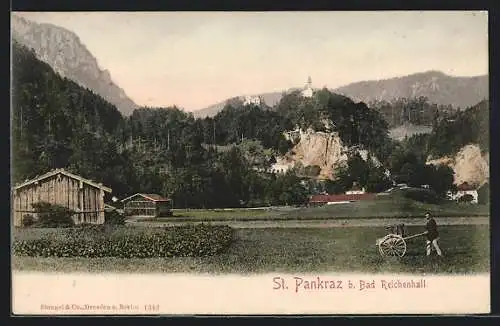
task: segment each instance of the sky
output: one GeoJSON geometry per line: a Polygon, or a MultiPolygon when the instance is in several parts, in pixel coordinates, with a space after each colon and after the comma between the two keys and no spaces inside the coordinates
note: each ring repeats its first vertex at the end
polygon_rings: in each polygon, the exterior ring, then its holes
{"type": "Polygon", "coordinates": [[[383,79],[431,70],[438,70],[450,75],[461,76],[472,76],[488,74],[488,12],[457,11],[453,12],[403,12],[322,12],[25,12],[16,14],[33,21],[57,25],[73,31],[96,58],[101,68],[109,70],[113,81],[122,88],[130,98],[139,105],[162,107],[176,105],[188,111],[197,110],[235,96],[281,91],[294,87],[302,87],[311,75],[313,87],[336,88],[355,81],[383,79]]]}

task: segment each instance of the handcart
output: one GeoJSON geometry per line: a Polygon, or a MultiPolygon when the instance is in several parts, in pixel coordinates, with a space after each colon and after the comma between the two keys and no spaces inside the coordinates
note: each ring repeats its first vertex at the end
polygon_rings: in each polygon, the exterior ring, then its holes
{"type": "Polygon", "coordinates": [[[408,236],[405,235],[405,231],[404,224],[400,224],[398,225],[392,225],[385,228],[391,232],[383,237],[376,240],[376,245],[382,257],[383,256],[388,256],[403,257],[405,254],[407,249],[407,245],[406,241],[415,238],[426,235],[428,231],[408,236]]]}

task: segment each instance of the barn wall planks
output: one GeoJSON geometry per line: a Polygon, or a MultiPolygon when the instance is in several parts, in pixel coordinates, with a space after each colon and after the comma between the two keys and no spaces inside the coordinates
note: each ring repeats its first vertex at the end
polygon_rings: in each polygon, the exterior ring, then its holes
{"type": "Polygon", "coordinates": [[[90,184],[75,179],[63,174],[58,174],[31,184],[26,185],[21,188],[14,190],[12,203],[14,208],[12,215],[14,226],[22,226],[22,217],[27,214],[35,215],[33,209],[33,204],[42,201],[61,205],[77,212],[73,217],[76,224],[83,223],[104,223],[104,191],[90,184]]]}
{"type": "Polygon", "coordinates": [[[78,188],[77,181],[76,181],[72,179],[70,182],[70,195],[72,198],[72,205],[71,207],[75,212],[78,208],[79,210],[79,193],[77,190],[78,188]]]}
{"type": "Polygon", "coordinates": [[[99,197],[97,200],[99,204],[99,221],[98,221],[100,224],[105,222],[104,207],[104,192],[101,188],[99,192],[99,197]]]}

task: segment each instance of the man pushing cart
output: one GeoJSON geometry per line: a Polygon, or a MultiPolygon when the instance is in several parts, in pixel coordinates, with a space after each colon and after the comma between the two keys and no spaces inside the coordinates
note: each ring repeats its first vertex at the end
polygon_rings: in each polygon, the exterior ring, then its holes
{"type": "Polygon", "coordinates": [[[430,212],[426,212],[425,216],[426,220],[426,238],[427,236],[426,245],[426,253],[428,257],[431,253],[431,249],[434,248],[439,256],[442,256],[442,252],[439,246],[438,242],[439,238],[439,234],[437,228],[437,224],[435,220],[431,216],[430,212]]]}
{"type": "Polygon", "coordinates": [[[426,231],[415,235],[406,236],[405,228],[404,224],[394,225],[387,227],[389,234],[377,240],[376,243],[382,256],[395,256],[402,257],[406,254],[407,246],[406,241],[421,236],[426,236],[426,253],[428,257],[431,253],[433,247],[439,256],[442,256],[442,252],[439,246],[439,234],[437,228],[437,224],[429,212],[425,212],[425,219],[426,223],[425,227],[426,231]]]}

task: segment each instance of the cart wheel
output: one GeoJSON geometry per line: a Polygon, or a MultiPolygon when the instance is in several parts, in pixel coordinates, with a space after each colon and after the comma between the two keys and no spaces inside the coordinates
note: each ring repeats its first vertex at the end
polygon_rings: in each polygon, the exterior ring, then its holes
{"type": "Polygon", "coordinates": [[[404,239],[400,236],[395,234],[390,234],[383,238],[379,243],[379,251],[382,256],[394,256],[403,257],[406,252],[406,243],[404,239]]]}

